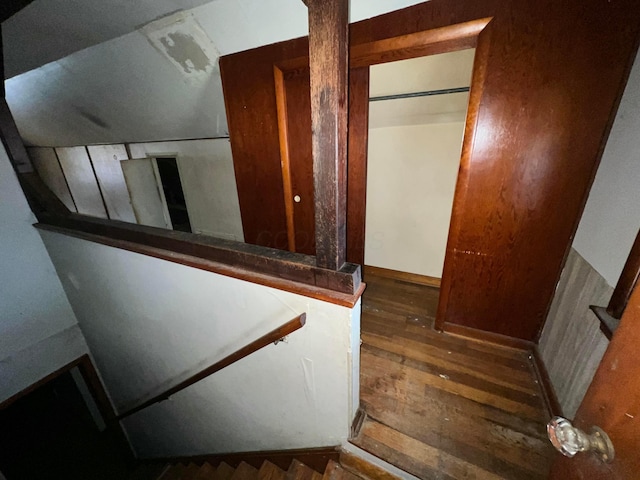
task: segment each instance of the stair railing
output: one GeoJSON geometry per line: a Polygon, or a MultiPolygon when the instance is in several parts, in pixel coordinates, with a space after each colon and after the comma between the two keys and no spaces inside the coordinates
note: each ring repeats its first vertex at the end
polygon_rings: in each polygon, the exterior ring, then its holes
{"type": "Polygon", "coordinates": [[[276,343],[284,337],[303,327],[306,322],[306,313],[303,313],[298,316],[220,360],[165,391],[147,400],[117,416],[118,421],[130,416],[154,404],[167,400],[173,395],[183,390],[205,378],[240,360],[272,343],[276,343]]]}

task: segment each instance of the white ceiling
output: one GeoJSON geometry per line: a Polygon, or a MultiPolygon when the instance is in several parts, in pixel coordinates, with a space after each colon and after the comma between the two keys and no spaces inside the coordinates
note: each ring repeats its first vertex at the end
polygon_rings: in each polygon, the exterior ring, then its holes
{"type": "MultiPolygon", "coordinates": [[[[21,134],[28,145],[63,146],[214,137],[228,135],[220,77],[215,57],[306,35],[308,31],[307,9],[301,0],[215,0],[207,3],[202,0],[37,0],[2,25],[8,76],[22,72],[6,81],[6,97],[21,134]],[[150,41],[148,28],[140,28],[160,16],[162,23],[180,22],[185,19],[189,42],[179,58],[161,48],[150,41]],[[175,65],[190,62],[183,52],[195,50],[206,53],[212,68],[207,67],[204,75],[189,75],[175,65]],[[198,5],[175,16],[170,13],[198,5]]],[[[351,0],[351,20],[356,21],[419,3],[419,0],[351,0]]]]}
{"type": "Polygon", "coordinates": [[[73,53],[131,32],[151,21],[172,13],[193,8],[210,2],[211,0],[36,0],[2,24],[2,28],[5,56],[5,78],[9,78],[65,57],[73,53]]]}

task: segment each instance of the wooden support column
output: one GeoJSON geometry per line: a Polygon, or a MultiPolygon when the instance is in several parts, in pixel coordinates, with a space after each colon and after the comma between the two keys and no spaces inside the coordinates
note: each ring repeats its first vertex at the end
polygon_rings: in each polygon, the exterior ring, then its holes
{"type": "Polygon", "coordinates": [[[318,267],[339,271],[345,262],[346,246],[347,117],[348,111],[348,0],[305,0],[309,10],[309,47],[311,86],[312,139],[315,205],[316,263],[318,267]]]}

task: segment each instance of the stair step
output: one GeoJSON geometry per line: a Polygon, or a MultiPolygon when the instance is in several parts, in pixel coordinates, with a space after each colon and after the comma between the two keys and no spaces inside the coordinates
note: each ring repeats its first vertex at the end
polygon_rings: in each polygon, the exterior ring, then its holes
{"type": "Polygon", "coordinates": [[[194,478],[194,480],[210,480],[216,478],[215,476],[216,470],[213,466],[208,463],[204,463],[199,469],[198,472],[194,478]]]}
{"type": "Polygon", "coordinates": [[[230,480],[235,472],[235,469],[226,463],[222,461],[218,466],[212,479],[215,480],[230,480]]]}
{"type": "Polygon", "coordinates": [[[234,474],[232,475],[231,480],[258,480],[258,470],[254,467],[250,465],[245,462],[241,462],[235,470],[234,474]]]}
{"type": "Polygon", "coordinates": [[[199,466],[193,463],[190,463],[186,468],[184,472],[180,478],[182,480],[194,480],[199,470],[199,466]]]}
{"type": "Polygon", "coordinates": [[[170,464],[165,464],[153,462],[154,463],[142,463],[128,476],[128,480],[143,480],[156,479],[165,473],[168,468],[170,468],[170,464]]]}
{"type": "Polygon", "coordinates": [[[368,462],[362,458],[347,452],[341,451],[339,459],[339,463],[341,467],[361,477],[379,480],[400,480],[400,478],[390,473],[378,466],[368,462]]]}
{"type": "Polygon", "coordinates": [[[286,472],[274,464],[268,461],[264,461],[261,467],[258,472],[258,476],[259,480],[285,480],[286,476],[286,472]]]}
{"type": "Polygon", "coordinates": [[[314,473],[319,473],[295,459],[294,459],[291,464],[286,476],[286,480],[316,480],[316,478],[322,479],[322,474],[317,474],[320,476],[315,478],[314,473]]]}
{"type": "Polygon", "coordinates": [[[182,475],[186,470],[186,466],[182,464],[177,464],[172,466],[162,475],[157,480],[180,480],[182,475]]]}
{"type": "Polygon", "coordinates": [[[322,478],[324,480],[362,480],[362,478],[350,472],[334,461],[330,460],[328,464],[324,474],[322,478]]]}

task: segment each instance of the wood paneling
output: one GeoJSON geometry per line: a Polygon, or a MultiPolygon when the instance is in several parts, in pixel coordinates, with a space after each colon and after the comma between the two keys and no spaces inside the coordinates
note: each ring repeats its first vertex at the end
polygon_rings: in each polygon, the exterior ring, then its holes
{"type": "Polygon", "coordinates": [[[63,203],[71,211],[77,212],[73,199],[54,149],[45,147],[34,147],[27,150],[35,169],[42,180],[63,203]]]}
{"type": "Polygon", "coordinates": [[[589,385],[608,344],[607,339],[599,328],[599,321],[589,308],[592,304],[605,305],[613,290],[593,267],[586,262],[575,250],[571,249],[564,269],[540,340],[539,349],[564,414],[569,418],[573,417],[589,385]]]}
{"type": "Polygon", "coordinates": [[[87,148],[104,200],[105,205],[111,219],[135,223],[136,221],[120,162],[128,159],[127,151],[124,145],[102,145],[98,146],[88,146],[87,148]]]}
{"type": "MultiPolygon", "coordinates": [[[[310,81],[308,68],[302,67],[283,71],[276,66],[276,95],[279,103],[278,110],[281,154],[283,167],[283,181],[285,193],[285,209],[287,209],[287,229],[295,248],[290,250],[315,256],[315,212],[311,133],[310,81]],[[293,202],[294,195],[300,195],[301,202],[293,202]],[[293,115],[288,115],[287,111],[292,111],[293,115]]],[[[366,164],[367,160],[369,69],[365,68],[350,69],[349,78],[349,130],[347,175],[348,179],[347,228],[347,262],[364,265],[365,206],[366,202],[366,164]]]]}
{"type": "Polygon", "coordinates": [[[308,55],[308,43],[306,39],[298,39],[283,45],[270,46],[220,58],[220,65],[239,200],[245,242],[280,249],[288,249],[286,217],[283,199],[284,194],[282,177],[274,73],[273,67],[278,61],[308,55]]]}
{"type": "MultiPolygon", "coordinates": [[[[351,48],[421,32],[491,18],[478,39],[461,167],[457,186],[442,284],[439,325],[450,323],[536,342],[544,322],[564,260],[584,205],[635,52],[640,21],[640,11],[632,0],[609,2],[510,2],[502,0],[463,0],[453,5],[447,0],[434,0],[351,25],[351,48]]],[[[304,59],[304,39],[234,55],[234,62],[222,60],[223,78],[238,80],[226,96],[240,113],[228,115],[233,137],[239,146],[233,152],[240,185],[243,168],[251,173],[243,181],[255,189],[255,170],[264,169],[264,178],[271,176],[279,191],[269,200],[245,201],[248,225],[266,203],[270,210],[281,208],[281,230],[285,231],[279,161],[270,174],[264,161],[273,144],[274,158],[278,157],[273,73],[267,60],[304,59]]],[[[249,228],[264,225],[264,217],[249,228]]],[[[455,48],[445,43],[442,48],[455,48]]]]}
{"type": "Polygon", "coordinates": [[[108,218],[101,192],[88,154],[85,147],[65,147],[55,149],[57,155],[63,172],[79,213],[102,218],[108,218]]]}
{"type": "Polygon", "coordinates": [[[285,205],[289,205],[291,212],[291,224],[287,226],[290,235],[293,235],[294,251],[311,255],[315,255],[315,200],[313,170],[313,161],[311,135],[311,101],[309,93],[310,83],[309,70],[305,68],[292,70],[283,73],[282,87],[285,112],[294,111],[295,115],[291,116],[285,113],[285,122],[280,127],[280,131],[286,131],[288,160],[286,173],[283,169],[283,180],[285,187],[285,205]],[[299,203],[293,200],[296,195],[300,197],[299,203]],[[297,112],[307,112],[301,115],[297,112]]]}

